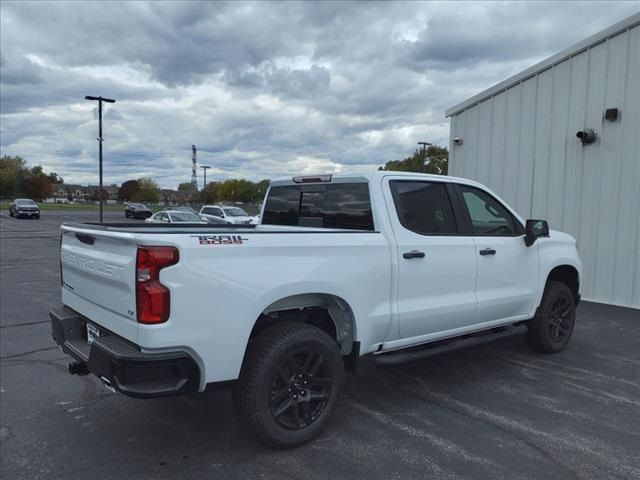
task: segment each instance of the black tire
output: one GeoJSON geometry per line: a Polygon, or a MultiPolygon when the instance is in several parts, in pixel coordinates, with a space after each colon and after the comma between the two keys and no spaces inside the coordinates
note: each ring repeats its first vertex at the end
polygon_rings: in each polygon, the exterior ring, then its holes
{"type": "Polygon", "coordinates": [[[12,209],[10,209],[10,217],[14,217],[14,214],[12,209]]]}
{"type": "Polygon", "coordinates": [[[125,217],[128,218],[130,217],[129,212],[125,211],[125,217]]]}
{"type": "Polygon", "coordinates": [[[319,328],[299,322],[285,321],[274,325],[261,332],[249,345],[239,380],[234,387],[234,407],[244,428],[255,438],[266,446],[274,448],[289,448],[303,444],[315,438],[326,426],[341,394],[344,381],[344,369],[342,357],[335,340],[319,328]]]}
{"type": "Polygon", "coordinates": [[[35,219],[36,217],[36,219],[40,219],[40,215],[36,215],[35,219]]]}
{"type": "Polygon", "coordinates": [[[528,343],[535,351],[542,353],[556,353],[564,350],[570,339],[575,325],[575,299],[572,292],[565,283],[554,281],[548,281],[536,317],[528,322],[528,332],[524,335],[528,343]]]}

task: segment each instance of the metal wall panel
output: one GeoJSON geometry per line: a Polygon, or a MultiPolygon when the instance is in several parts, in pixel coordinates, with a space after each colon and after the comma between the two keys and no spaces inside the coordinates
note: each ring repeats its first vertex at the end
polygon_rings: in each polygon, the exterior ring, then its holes
{"type": "Polygon", "coordinates": [[[611,192],[618,195],[618,212],[617,233],[614,266],[615,275],[612,280],[613,286],[612,303],[618,304],[640,306],[640,86],[640,26],[629,31],[626,39],[620,41],[620,45],[626,45],[626,70],[615,74],[624,76],[624,83],[621,119],[619,126],[621,134],[619,158],[620,166],[618,185],[613,186],[611,192]]]}
{"type": "Polygon", "coordinates": [[[531,178],[533,177],[534,161],[534,146],[537,142],[536,133],[536,123],[537,81],[528,82],[522,83],[521,112],[519,118],[516,122],[519,129],[513,132],[518,138],[518,149],[512,158],[514,162],[518,164],[517,173],[517,177],[515,182],[516,188],[513,206],[526,217],[530,215],[531,207],[532,185],[531,178]]]}
{"type": "Polygon", "coordinates": [[[547,219],[552,228],[565,231],[576,237],[584,266],[582,285],[584,299],[640,308],[640,28],[637,24],[614,36],[603,38],[584,49],[520,80],[516,84],[458,112],[451,117],[451,137],[462,137],[463,145],[450,144],[450,174],[478,180],[494,190],[526,217],[547,219]],[[599,135],[595,144],[583,146],[574,134],[584,128],[594,128],[599,135]],[[604,110],[617,107],[621,113],[616,121],[604,120],[604,110]]]}

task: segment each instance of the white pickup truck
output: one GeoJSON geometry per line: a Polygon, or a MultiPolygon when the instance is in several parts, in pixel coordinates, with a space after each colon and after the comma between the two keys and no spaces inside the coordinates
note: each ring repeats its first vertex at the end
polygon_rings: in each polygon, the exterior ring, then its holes
{"type": "Polygon", "coordinates": [[[309,441],[325,427],[341,393],[345,368],[354,369],[358,357],[372,353],[380,366],[390,366],[521,333],[536,351],[550,353],[564,349],[572,334],[580,291],[581,264],[573,237],[549,229],[545,220],[525,220],[481,184],[458,178],[394,172],[377,172],[367,176],[335,176],[295,177],[272,182],[263,206],[260,225],[63,224],[61,244],[62,306],[50,312],[54,340],[73,360],[68,369],[75,374],[94,373],[111,389],[133,397],[151,397],[202,391],[209,385],[230,382],[241,423],[260,441],[274,447],[289,447],[309,441]]]}

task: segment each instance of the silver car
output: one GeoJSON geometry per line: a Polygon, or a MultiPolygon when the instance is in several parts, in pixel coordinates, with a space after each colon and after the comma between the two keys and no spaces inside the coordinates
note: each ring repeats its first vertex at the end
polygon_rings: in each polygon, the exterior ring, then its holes
{"type": "Polygon", "coordinates": [[[200,223],[205,224],[206,222],[196,214],[192,212],[179,210],[165,210],[157,213],[146,219],[145,222],[152,223],[182,224],[187,223],[191,224],[196,223],[200,223]]]}

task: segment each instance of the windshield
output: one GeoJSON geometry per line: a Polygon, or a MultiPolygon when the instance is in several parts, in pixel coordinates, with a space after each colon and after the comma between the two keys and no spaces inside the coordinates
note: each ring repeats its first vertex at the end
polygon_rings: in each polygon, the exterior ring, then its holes
{"type": "Polygon", "coordinates": [[[25,206],[31,206],[36,205],[34,201],[29,199],[19,199],[21,200],[16,200],[16,205],[25,206]]]}
{"type": "Polygon", "coordinates": [[[184,211],[186,212],[174,212],[170,214],[173,222],[186,222],[191,223],[198,222],[198,223],[202,221],[200,217],[193,213],[184,211]]]}
{"type": "Polygon", "coordinates": [[[196,213],[194,209],[190,207],[186,206],[182,206],[180,207],[176,207],[175,210],[183,211],[187,212],[196,213]]]}
{"type": "Polygon", "coordinates": [[[131,205],[133,208],[140,209],[146,209],[147,207],[145,205],[141,204],[133,204],[131,205]]]}
{"type": "Polygon", "coordinates": [[[242,209],[238,207],[225,207],[224,210],[225,214],[229,216],[235,217],[244,216],[248,216],[248,214],[242,209]]]}
{"type": "Polygon", "coordinates": [[[208,207],[204,207],[201,212],[201,213],[210,215],[219,216],[220,216],[221,213],[219,209],[218,208],[208,207]]]}

